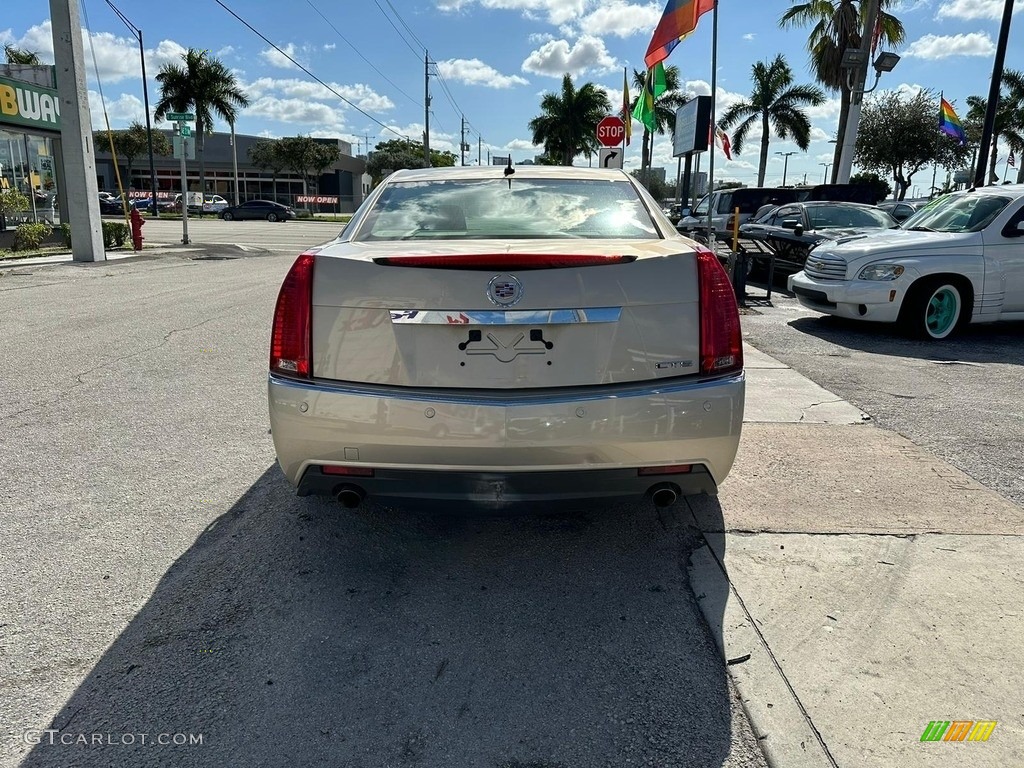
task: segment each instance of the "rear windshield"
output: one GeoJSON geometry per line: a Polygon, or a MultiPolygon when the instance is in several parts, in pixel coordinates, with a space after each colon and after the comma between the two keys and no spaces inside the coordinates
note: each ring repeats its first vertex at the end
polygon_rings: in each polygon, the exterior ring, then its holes
{"type": "Polygon", "coordinates": [[[359,241],[377,241],[427,239],[516,239],[557,238],[644,239],[661,238],[652,218],[633,186],[627,181],[559,179],[513,179],[510,183],[504,179],[398,182],[388,184],[374,204],[353,239],[359,241]]]}
{"type": "Polygon", "coordinates": [[[808,206],[807,212],[813,229],[836,228],[894,228],[898,223],[883,211],[849,206],[826,206],[808,206]]]}

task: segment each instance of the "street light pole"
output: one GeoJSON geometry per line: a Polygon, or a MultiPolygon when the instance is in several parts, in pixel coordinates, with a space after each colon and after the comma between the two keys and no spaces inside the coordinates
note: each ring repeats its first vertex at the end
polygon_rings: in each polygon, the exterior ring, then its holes
{"type": "Polygon", "coordinates": [[[823,184],[828,184],[828,172],[833,164],[831,163],[825,163],[823,162],[818,164],[821,166],[824,166],[825,169],[823,177],[823,184]]]}
{"type": "Polygon", "coordinates": [[[232,159],[233,173],[234,205],[238,206],[240,201],[239,198],[239,184],[237,160],[237,149],[235,133],[235,126],[233,120],[230,124],[231,132],[232,159]]]}
{"type": "Polygon", "coordinates": [[[781,187],[782,186],[785,187],[787,178],[788,166],[788,157],[796,153],[794,150],[789,152],[776,152],[775,154],[784,156],[784,173],[781,187]]]}
{"type": "Polygon", "coordinates": [[[124,15],[110,0],[104,0],[138,40],[139,44],[147,133],[148,155],[150,170],[150,180],[151,200],[150,209],[154,217],[159,217],[159,208],[157,198],[157,185],[152,135],[152,130],[148,94],[148,85],[146,71],[142,31],[130,21],[124,15]]]}

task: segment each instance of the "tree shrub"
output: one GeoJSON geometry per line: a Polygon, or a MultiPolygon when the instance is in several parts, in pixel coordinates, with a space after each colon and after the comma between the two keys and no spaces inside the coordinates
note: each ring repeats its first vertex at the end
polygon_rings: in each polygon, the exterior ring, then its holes
{"type": "Polygon", "coordinates": [[[71,228],[69,223],[62,223],[60,226],[60,232],[63,243],[65,247],[70,248],[72,247],[71,238],[71,228]]]}
{"type": "Polygon", "coordinates": [[[45,239],[49,237],[52,231],[50,227],[44,223],[26,223],[18,226],[15,230],[15,234],[13,248],[15,251],[22,250],[30,250],[39,248],[45,239]]]}
{"type": "Polygon", "coordinates": [[[128,226],[122,222],[103,221],[102,226],[103,242],[105,248],[119,247],[123,246],[129,237],[130,233],[128,226]]]}

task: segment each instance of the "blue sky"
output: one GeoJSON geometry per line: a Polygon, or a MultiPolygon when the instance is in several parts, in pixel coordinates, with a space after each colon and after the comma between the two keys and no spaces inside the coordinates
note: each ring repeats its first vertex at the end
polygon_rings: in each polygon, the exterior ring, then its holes
{"type": "MultiPolygon", "coordinates": [[[[279,136],[307,133],[350,139],[358,150],[396,135],[380,124],[417,138],[423,131],[423,45],[444,79],[432,78],[431,145],[457,151],[461,118],[465,114],[474,162],[480,137],[484,151],[521,160],[537,154],[526,125],[538,112],[541,93],[558,88],[563,73],[607,87],[614,102],[621,99],[623,67],[638,68],[664,4],[620,0],[373,0],[344,4],[322,0],[223,0],[229,7],[371,117],[363,115],[314,82],[212,0],[142,3],[112,0],[144,32],[151,97],[158,91],[153,77],[163,63],[176,60],[185,47],[208,49],[233,69],[254,103],[239,119],[238,132],[279,136]]],[[[969,94],[987,94],[1003,0],[902,0],[892,9],[906,25],[907,38],[897,70],[883,77],[882,87],[940,89],[960,108],[969,94]]],[[[810,82],[803,30],[783,31],[776,22],[790,4],[781,0],[720,0],[718,104],[723,107],[749,92],[751,64],[783,52],[801,82],[810,82]]],[[[144,117],[137,44],[103,0],[81,0],[88,20],[106,104],[114,128],[144,117]]],[[[821,179],[831,156],[839,99],[831,98],[827,104],[810,110],[815,138],[809,150],[789,157],[788,182],[821,179]]],[[[6,3],[0,41],[27,47],[52,62],[52,45],[46,3],[6,3]]],[[[707,14],[694,35],[676,48],[667,63],[679,66],[688,92],[709,93],[711,24],[707,14]]],[[[757,135],[741,156],[720,165],[719,178],[755,181],[758,144],[757,135]]],[[[1024,31],[1019,13],[1011,33],[1006,66],[1024,69],[1024,31]]],[[[669,136],[656,138],[653,164],[676,169],[669,136]]],[[[88,47],[94,125],[102,125],[96,80],[88,47]]],[[[772,153],[767,183],[782,182],[783,158],[772,153]]],[[[627,169],[639,164],[638,141],[627,148],[627,169]]],[[[772,138],[771,152],[797,151],[792,143],[772,138]]]]}

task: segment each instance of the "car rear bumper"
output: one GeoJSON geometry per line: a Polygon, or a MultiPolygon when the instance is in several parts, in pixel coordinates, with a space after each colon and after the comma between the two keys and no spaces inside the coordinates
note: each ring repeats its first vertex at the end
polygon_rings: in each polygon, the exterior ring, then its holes
{"type": "Polygon", "coordinates": [[[804,307],[823,313],[846,318],[878,322],[896,322],[898,317],[907,281],[823,280],[810,277],[801,270],[788,278],[787,287],[804,307]]]}
{"type": "Polygon", "coordinates": [[[268,386],[272,435],[280,464],[288,480],[303,493],[336,493],[336,487],[348,482],[385,495],[422,498],[525,499],[577,498],[638,495],[660,482],[675,482],[683,493],[713,492],[729,473],[738,447],[743,416],[745,381],[741,373],[705,382],[663,382],[584,389],[549,390],[541,393],[417,390],[299,381],[271,375],[268,386]],[[638,476],[638,467],[693,464],[688,474],[638,476]],[[322,474],[324,464],[374,470],[373,478],[322,474]]]}

